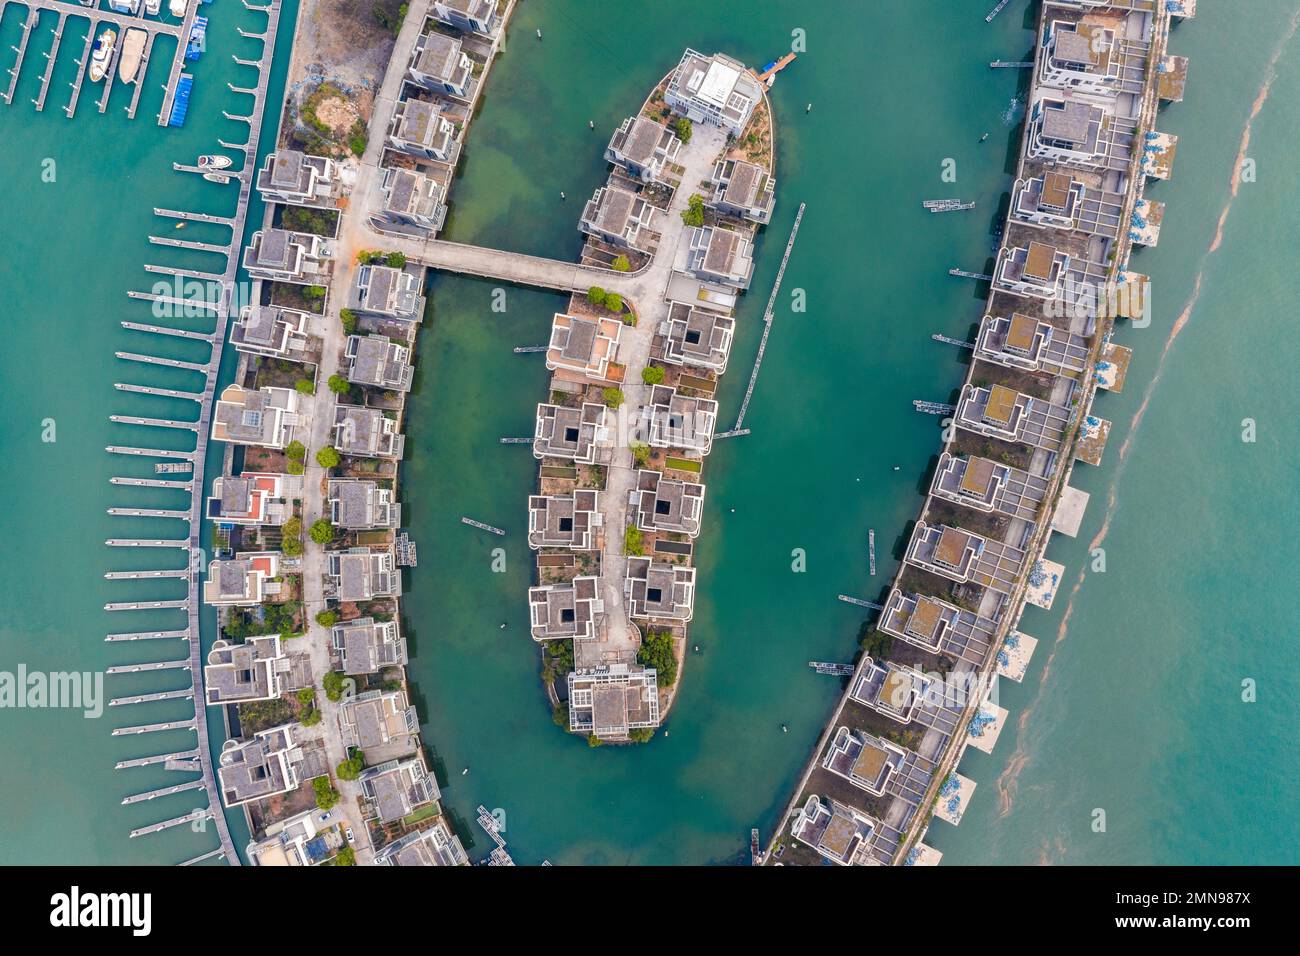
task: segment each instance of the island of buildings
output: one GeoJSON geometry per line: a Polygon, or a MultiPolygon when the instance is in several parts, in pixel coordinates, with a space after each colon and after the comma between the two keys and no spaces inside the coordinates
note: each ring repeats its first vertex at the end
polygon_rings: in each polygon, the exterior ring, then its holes
{"type": "Polygon", "coordinates": [[[992,695],[998,677],[1022,680],[1037,641],[1018,630],[1026,602],[1049,608],[1065,568],[1043,556],[1051,533],[1076,534],[1088,496],[1067,484],[1075,461],[1100,462],[1110,424],[1091,413],[1096,391],[1121,389],[1131,351],[1112,342],[1118,319],[1146,318],[1149,280],[1127,268],[1133,246],[1156,243],[1164,206],[1144,196],[1148,178],[1168,179],[1177,138],[1154,128],[1160,100],[1181,99],[1188,61],[1165,52],[1171,17],[1190,17],[1196,4],[1161,0],[1043,0],[1027,112],[1010,206],[968,377],[958,397],[927,499],[905,548],[903,565],[863,640],[864,651],[766,852],[755,860],[775,864],[935,864],[942,854],[922,841],[934,816],[957,825],[976,785],[957,770],[967,746],[990,752],[1008,715],[992,695]]]}

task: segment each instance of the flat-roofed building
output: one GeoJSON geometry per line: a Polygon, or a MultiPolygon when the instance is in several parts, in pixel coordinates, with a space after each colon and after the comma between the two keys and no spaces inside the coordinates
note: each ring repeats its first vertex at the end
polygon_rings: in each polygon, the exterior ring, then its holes
{"type": "Polygon", "coordinates": [[[1076,379],[1080,378],[1087,362],[1089,344],[1082,336],[1057,328],[1042,320],[1017,312],[1008,317],[985,315],[981,323],[975,350],[976,358],[1005,367],[1052,374],[1076,379]]]}
{"type": "Polygon", "coordinates": [[[265,201],[307,207],[331,208],[335,206],[340,192],[340,184],[336,163],[328,157],[311,155],[292,149],[277,149],[267,155],[257,177],[257,188],[265,201]]]}
{"type": "Polygon", "coordinates": [[[434,91],[462,98],[468,95],[473,75],[473,64],[464,51],[460,39],[432,30],[417,39],[411,58],[408,71],[411,79],[418,84],[434,91]]]}
{"type": "Polygon", "coordinates": [[[383,335],[372,334],[368,336],[351,335],[346,339],[345,356],[348,361],[348,381],[354,384],[367,386],[388,391],[406,392],[411,388],[414,370],[410,362],[410,349],[383,335]]]}
{"type": "Polygon", "coordinates": [[[267,473],[246,472],[238,476],[223,475],[213,479],[212,494],[206,501],[205,516],[221,525],[264,526],[281,527],[293,513],[293,500],[302,496],[302,481],[300,477],[267,473]]]}
{"type": "Polygon", "coordinates": [[[969,384],[964,387],[958,403],[956,426],[974,433],[1007,441],[1024,443],[1053,452],[1059,451],[1070,416],[1069,409],[1016,391],[1004,385],[994,385],[988,388],[978,387],[969,384]]]}
{"type": "Polygon", "coordinates": [[[719,284],[738,291],[748,288],[753,274],[752,244],[748,238],[737,232],[719,227],[706,225],[693,228],[690,233],[687,256],[687,272],[699,279],[719,284]]]}
{"type": "Polygon", "coordinates": [[[360,479],[330,479],[327,486],[327,502],[330,512],[330,521],[337,527],[355,531],[397,528],[401,525],[401,505],[395,499],[392,489],[381,487],[375,481],[360,479]]]}
{"type": "Polygon", "coordinates": [[[682,145],[680,139],[666,126],[647,117],[628,117],[613,134],[604,154],[607,161],[621,168],[633,177],[645,182],[663,180],[665,166],[675,162],[682,145]]]}
{"type": "Polygon", "coordinates": [[[422,756],[417,752],[415,757],[403,760],[392,760],[363,770],[358,778],[366,819],[385,825],[396,823],[420,808],[436,801],[441,795],[433,775],[428,772],[422,756]]]}
{"type": "Polygon", "coordinates": [[[203,683],[206,701],[209,706],[255,701],[271,700],[279,697],[282,691],[282,675],[288,671],[289,665],[278,634],[251,637],[238,644],[221,639],[215,641],[207,655],[203,676],[203,683]]]}
{"type": "Polygon", "coordinates": [[[1039,66],[1039,79],[1042,85],[1063,90],[1106,96],[1128,93],[1139,94],[1142,90],[1146,72],[1145,57],[1149,54],[1150,44],[1144,41],[1130,41],[1119,37],[1111,27],[1095,22],[1055,19],[1046,24],[1039,66]]]}
{"type": "Polygon", "coordinates": [[[257,732],[250,740],[226,740],[219,756],[217,772],[222,799],[228,808],[296,789],[299,784],[298,770],[305,756],[296,741],[297,725],[286,724],[257,732]]]}
{"type": "Polygon", "coordinates": [[[656,225],[660,211],[635,192],[613,186],[598,187],[585,205],[579,225],[580,231],[618,247],[654,253],[659,236],[659,230],[656,225]]]}
{"type": "Polygon", "coordinates": [[[651,388],[649,399],[643,408],[641,416],[641,429],[651,447],[690,450],[705,456],[710,452],[719,404],[715,400],[685,395],[678,392],[676,388],[663,385],[656,385],[651,388]]]}
{"type": "Polygon", "coordinates": [[[698,309],[684,303],[672,303],[667,319],[661,325],[659,333],[664,339],[662,361],[669,364],[710,371],[720,375],[725,372],[734,335],[735,321],[730,315],[706,309],[698,309]]]}
{"type": "Polygon", "coordinates": [[[982,664],[995,636],[996,622],[934,597],[904,592],[896,588],[891,590],[880,618],[879,629],[925,651],[943,655],[975,664],[982,664]]]}
{"type": "Polygon", "coordinates": [[[369,616],[340,623],[331,628],[331,641],[341,660],[343,673],[350,675],[360,675],[378,673],[383,667],[404,666],[407,662],[407,647],[397,621],[377,621],[369,616]]]}
{"type": "Polygon", "coordinates": [[[710,205],[723,214],[740,217],[761,224],[770,222],[774,201],[775,181],[762,166],[745,161],[725,158],[716,163],[709,184],[712,190],[710,205]]]}
{"type": "Polygon", "coordinates": [[[261,603],[267,598],[280,593],[280,583],[273,580],[280,574],[280,552],[250,552],[240,554],[234,559],[213,560],[209,562],[203,590],[204,603],[218,607],[253,606],[261,603]]]}
{"type": "Polygon", "coordinates": [[[629,617],[634,620],[663,621],[685,623],[692,619],[695,588],[695,568],[658,562],[647,556],[634,556],[627,559],[624,593],[629,617]]]}
{"type": "Polygon", "coordinates": [[[473,33],[489,39],[496,39],[503,21],[496,0],[434,0],[428,12],[431,17],[438,21],[468,33],[473,33]]]}
{"type": "Polygon", "coordinates": [[[438,180],[418,172],[398,167],[389,167],[385,172],[382,185],[384,214],[390,221],[416,227],[432,234],[440,230],[444,224],[446,212],[443,187],[438,180]]]}
{"type": "Polygon", "coordinates": [[[1026,558],[1025,552],[1006,543],[989,539],[966,530],[944,525],[929,526],[918,521],[906,551],[906,563],[960,583],[971,582],[1007,595],[1015,587],[1026,558]]]}
{"type": "Polygon", "coordinates": [[[1131,121],[1123,121],[1099,107],[1084,100],[1044,97],[1033,104],[1030,111],[1026,149],[1027,158],[1045,160],[1094,171],[1125,171],[1132,155],[1136,125],[1131,121]]]}
{"type": "Polygon", "coordinates": [[[685,115],[694,122],[705,122],[721,127],[733,136],[740,136],[763,95],[760,85],[740,61],[720,53],[709,57],[688,48],[671,77],[665,93],[665,101],[670,108],[685,115]]]}
{"type": "Polygon", "coordinates": [[[469,866],[469,861],[458,837],[450,831],[443,817],[439,817],[430,825],[422,829],[409,832],[397,840],[387,845],[375,855],[375,864],[383,866],[469,866]]]}
{"type": "Polygon", "coordinates": [[[941,455],[931,487],[931,494],[959,505],[988,513],[996,512],[1028,521],[1035,521],[1047,491],[1047,480],[994,460],[977,456],[959,457],[946,452],[941,455]]]}
{"type": "Polygon", "coordinates": [[[891,661],[876,661],[869,657],[864,659],[860,668],[852,683],[851,698],[874,711],[902,724],[909,724],[916,717],[918,707],[922,702],[927,686],[925,677],[914,668],[891,661]]]}
{"type": "Polygon", "coordinates": [[[356,547],[327,553],[327,579],[326,596],[341,602],[366,602],[379,598],[401,596],[401,575],[396,567],[392,548],[356,547]]]}
{"type": "Polygon", "coordinates": [[[1125,198],[1123,194],[1089,186],[1065,170],[1048,170],[1036,176],[1021,179],[1014,183],[1010,217],[1017,222],[1039,229],[1066,229],[1110,239],[1117,239],[1123,224],[1125,198]]]}
{"type": "Polygon", "coordinates": [[[344,749],[355,748],[383,760],[414,753],[419,747],[419,722],[415,707],[409,704],[405,689],[371,690],[344,699],[339,705],[338,720],[344,749]]]}
{"type": "Polygon", "coordinates": [[[890,741],[840,725],[822,760],[823,768],[847,780],[855,786],[875,796],[883,796],[893,776],[904,763],[908,752],[890,741]]]}
{"type": "Polygon", "coordinates": [[[603,525],[603,515],[600,510],[599,492],[593,489],[578,489],[570,493],[551,495],[535,495],[529,497],[529,526],[528,543],[531,548],[564,548],[572,550],[592,550],[596,544],[596,530],[603,525]]]}
{"type": "Polygon", "coordinates": [[[791,835],[829,861],[838,865],[853,865],[865,861],[879,825],[875,820],[860,811],[829,798],[824,799],[813,793],[799,810],[791,824],[791,835]]]}
{"type": "Polygon", "coordinates": [[[394,111],[388,139],[391,147],[407,154],[451,165],[455,164],[460,152],[457,125],[445,116],[442,103],[426,100],[408,99],[398,103],[394,111]]]}
{"type": "Polygon", "coordinates": [[[304,285],[327,285],[331,268],[333,249],[329,240],[315,234],[294,232],[275,228],[256,231],[243,255],[243,266],[252,278],[304,285]]]}
{"type": "Polygon", "coordinates": [[[572,460],[577,463],[592,464],[608,454],[610,438],[609,409],[603,404],[585,403],[579,408],[546,404],[538,404],[533,445],[533,453],[536,458],[554,457],[572,460]]]}
{"type": "Polygon", "coordinates": [[[534,640],[541,641],[560,639],[588,640],[596,637],[604,615],[604,603],[600,595],[599,577],[591,576],[579,576],[566,583],[531,587],[528,593],[531,633],[534,640]]]}
{"type": "Polygon", "coordinates": [[[551,370],[563,370],[575,373],[593,381],[607,381],[610,363],[616,358],[623,325],[617,318],[578,316],[555,312],[546,357],[546,367],[551,370]]]}
{"type": "Polygon", "coordinates": [[[1070,261],[1070,254],[1047,243],[1032,241],[1027,247],[1005,246],[1000,250],[995,271],[994,285],[1007,292],[1042,299],[1053,299],[1061,292],[1063,281],[1068,272],[1070,261]]]}
{"type": "Polygon", "coordinates": [[[319,810],[314,807],[286,819],[267,824],[264,839],[250,844],[245,852],[253,866],[311,866],[318,865],[328,858],[328,851],[321,831],[333,825],[326,821],[319,821],[319,810]]]}
{"type": "Polygon", "coordinates": [[[397,420],[386,417],[381,409],[341,404],[336,404],[333,445],[339,452],[356,457],[398,459],[403,456],[405,436],[398,431],[397,420]]]}
{"type": "Polygon", "coordinates": [[[294,389],[265,386],[255,391],[232,383],[223,390],[213,409],[211,440],[243,445],[283,449],[293,440],[295,427],[299,422],[300,394],[294,389]]]}
{"type": "Polygon", "coordinates": [[[642,469],[637,472],[635,521],[638,528],[647,532],[680,533],[695,538],[699,533],[705,489],[704,484],[665,478],[658,470],[642,469]]]}
{"type": "Polygon", "coordinates": [[[571,732],[593,735],[603,740],[625,740],[632,730],[658,727],[660,719],[656,669],[635,664],[617,663],[605,666],[572,671],[567,675],[570,728],[571,732]]]}
{"type": "Polygon", "coordinates": [[[308,346],[308,329],[309,317],[307,313],[272,305],[249,305],[242,307],[237,318],[231,327],[231,343],[239,351],[257,355],[279,358],[289,358],[305,351],[308,346]]]}
{"type": "Polygon", "coordinates": [[[357,313],[414,322],[422,321],[425,301],[421,279],[411,272],[385,265],[367,264],[356,269],[350,286],[346,307],[357,313]]]}

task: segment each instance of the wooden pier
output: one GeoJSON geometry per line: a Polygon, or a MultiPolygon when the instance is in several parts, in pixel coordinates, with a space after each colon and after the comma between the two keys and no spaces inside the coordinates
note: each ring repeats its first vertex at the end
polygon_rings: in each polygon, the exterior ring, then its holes
{"type": "Polygon", "coordinates": [[[874,529],[869,529],[868,542],[869,540],[869,574],[874,577],[876,573],[875,542],[875,538],[874,529]]]}
{"type": "Polygon", "coordinates": [[[985,20],[986,23],[991,23],[994,18],[1012,1],[1010,0],[999,0],[995,7],[986,15],[985,20]]]}
{"type": "Polygon", "coordinates": [[[817,673],[830,676],[851,676],[854,672],[854,665],[851,663],[837,663],[813,661],[809,661],[807,665],[817,673]]]}
{"type": "Polygon", "coordinates": [[[843,602],[880,611],[883,611],[883,606],[867,600],[843,594],[838,594],[837,599],[843,602]]]}
{"type": "Polygon", "coordinates": [[[506,532],[501,529],[468,517],[462,517],[462,523],[500,536],[505,536],[506,532]]]}

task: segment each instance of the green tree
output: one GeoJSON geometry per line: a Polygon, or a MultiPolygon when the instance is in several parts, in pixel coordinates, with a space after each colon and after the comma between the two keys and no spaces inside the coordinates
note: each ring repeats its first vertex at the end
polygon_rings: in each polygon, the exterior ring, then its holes
{"type": "Polygon", "coordinates": [[[304,549],[301,536],[302,530],[302,524],[300,519],[295,516],[286,521],[282,528],[281,550],[286,556],[293,557],[301,556],[304,549]]]}
{"type": "Polygon", "coordinates": [[[591,286],[587,293],[587,298],[589,303],[595,306],[601,306],[605,303],[606,297],[606,293],[604,289],[598,286],[591,286]]]}
{"type": "Polygon", "coordinates": [[[677,677],[678,666],[674,648],[674,642],[671,632],[664,630],[652,630],[647,632],[637,655],[638,662],[645,666],[655,668],[658,673],[658,686],[663,687],[672,687],[677,677]]]}
{"type": "Polygon", "coordinates": [[[330,778],[326,775],[314,778],[312,784],[316,804],[319,809],[327,811],[336,806],[340,798],[340,794],[333,788],[330,778]]]}
{"type": "Polygon", "coordinates": [[[307,708],[301,712],[298,721],[302,726],[309,727],[314,726],[320,723],[322,719],[322,713],[313,706],[307,708]]]}
{"type": "Polygon", "coordinates": [[[315,285],[311,285],[303,288],[303,293],[306,298],[313,300],[319,300],[324,298],[326,294],[326,290],[323,286],[315,285]]]}
{"type": "Polygon", "coordinates": [[[692,194],[688,201],[688,208],[681,212],[682,221],[688,226],[697,227],[704,225],[705,211],[703,199],[700,194],[692,194]]]}
{"type": "Polygon", "coordinates": [[[358,325],[358,317],[354,311],[350,309],[345,308],[340,310],[340,319],[344,330],[346,334],[351,335],[355,333],[358,325]]]}
{"type": "Polygon", "coordinates": [[[330,543],[334,536],[334,528],[328,520],[322,518],[317,520],[310,526],[309,535],[315,543],[324,545],[330,543]]]}
{"type": "Polygon", "coordinates": [[[569,726],[569,713],[567,705],[562,702],[553,707],[552,718],[555,725],[567,730],[569,726]]]}
{"type": "Polygon", "coordinates": [[[342,375],[335,373],[329,377],[328,382],[329,389],[336,394],[345,394],[350,391],[351,386],[348,380],[342,375]]]}
{"type": "Polygon", "coordinates": [[[313,395],[315,392],[315,386],[313,381],[309,379],[304,378],[295,381],[295,389],[300,393],[307,395],[313,395]]]}
{"type": "Polygon", "coordinates": [[[588,743],[589,747],[594,748],[601,746],[605,743],[603,740],[594,734],[588,734],[588,743]]]}
{"type": "Polygon", "coordinates": [[[334,865],[339,866],[356,866],[355,852],[351,846],[344,846],[336,854],[334,858],[334,865]]]}
{"type": "Polygon", "coordinates": [[[304,462],[300,460],[290,460],[286,466],[286,470],[289,475],[300,476],[304,474],[305,468],[304,462]]]}
{"type": "Polygon", "coordinates": [[[643,727],[641,728],[635,728],[630,730],[628,736],[631,741],[637,743],[646,743],[653,739],[654,733],[654,729],[649,727],[643,727]]]}
{"type": "Polygon", "coordinates": [[[612,261],[611,266],[612,269],[619,272],[626,272],[630,271],[631,267],[630,261],[626,255],[619,255],[612,261]]]}
{"type": "Polygon", "coordinates": [[[657,385],[663,383],[665,376],[665,371],[662,367],[656,366],[647,366],[642,369],[641,376],[644,384],[651,385],[657,385]]]}
{"type": "Polygon", "coordinates": [[[315,693],[313,688],[305,687],[298,690],[295,695],[297,700],[300,705],[305,707],[314,704],[315,700],[315,693]]]}
{"type": "Polygon", "coordinates": [[[338,765],[336,769],[339,779],[351,781],[357,779],[364,767],[364,756],[361,751],[354,749],[350,752],[349,758],[338,765]]]}
{"type": "Polygon", "coordinates": [[[318,613],[315,618],[317,623],[322,627],[331,628],[338,622],[338,615],[336,611],[332,610],[325,610],[318,613]]]}
{"type": "Polygon", "coordinates": [[[620,293],[607,293],[604,303],[604,307],[611,312],[616,313],[620,313],[623,308],[623,299],[620,293]]]}
{"type": "Polygon", "coordinates": [[[385,258],[386,265],[396,269],[400,269],[404,268],[407,262],[406,256],[401,251],[394,251],[387,254],[385,258]]]}
{"type": "Polygon", "coordinates": [[[345,687],[345,675],[340,671],[329,671],[323,676],[322,685],[328,699],[333,702],[337,702],[342,699],[345,687]]]}
{"type": "Polygon", "coordinates": [[[689,143],[693,132],[693,127],[691,121],[686,117],[681,117],[675,122],[674,127],[677,136],[683,144],[689,143]]]}
{"type": "Polygon", "coordinates": [[[301,461],[305,458],[306,452],[306,447],[301,441],[293,440],[285,447],[285,456],[292,461],[301,461]]]}
{"type": "Polygon", "coordinates": [[[879,631],[867,622],[863,622],[859,630],[859,643],[865,655],[877,660],[886,659],[891,652],[893,641],[891,636],[879,631]]]}
{"type": "Polygon", "coordinates": [[[326,446],[318,450],[315,457],[318,464],[323,468],[329,469],[337,466],[340,461],[340,456],[337,450],[330,446],[326,446]]]}
{"type": "Polygon", "coordinates": [[[640,442],[629,442],[629,448],[633,454],[634,464],[638,467],[642,467],[648,462],[650,455],[650,448],[647,444],[640,442]]]}
{"type": "Polygon", "coordinates": [[[627,556],[642,556],[644,552],[643,535],[640,529],[633,524],[629,524],[625,530],[623,553],[627,556]]]}
{"type": "Polygon", "coordinates": [[[621,389],[614,387],[608,387],[603,389],[602,396],[604,402],[610,409],[617,409],[624,403],[625,397],[621,389]]]}

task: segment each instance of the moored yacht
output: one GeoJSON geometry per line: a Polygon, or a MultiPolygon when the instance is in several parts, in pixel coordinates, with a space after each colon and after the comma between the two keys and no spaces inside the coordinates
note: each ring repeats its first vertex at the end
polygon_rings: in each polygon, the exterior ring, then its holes
{"type": "Polygon", "coordinates": [[[105,29],[95,41],[89,71],[89,76],[92,81],[97,82],[103,79],[107,71],[116,40],[117,34],[113,29],[105,29]]]}

